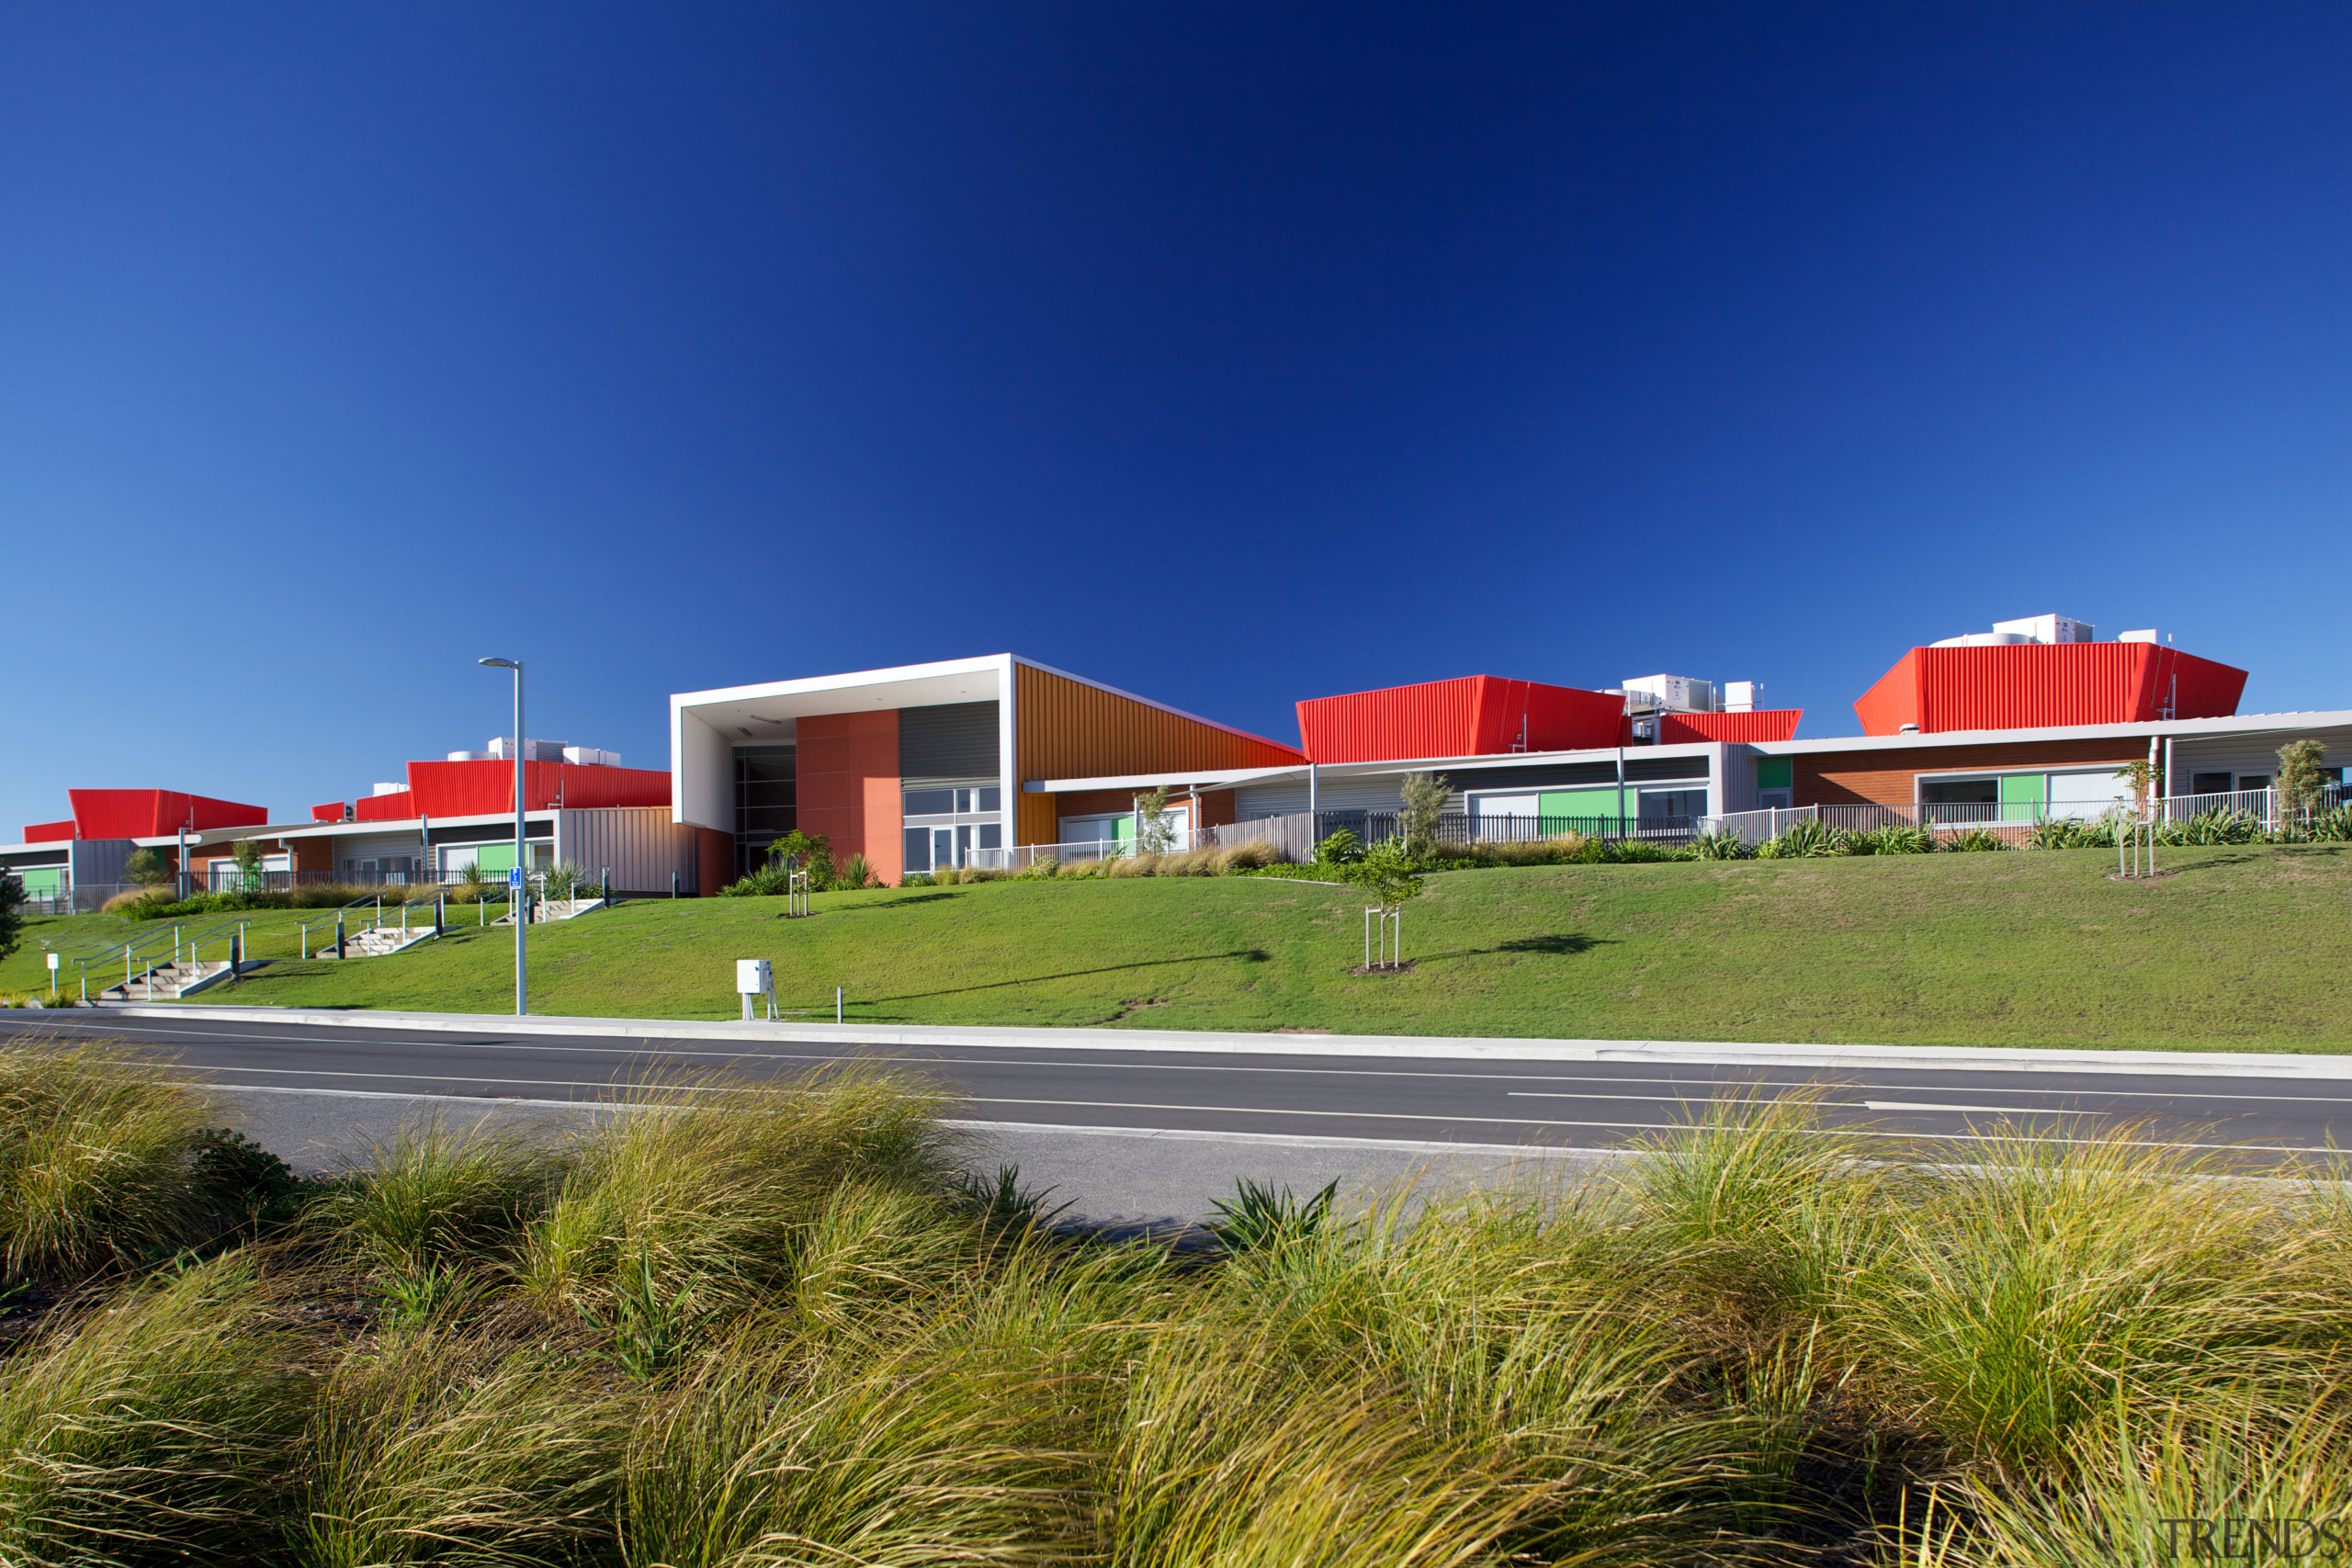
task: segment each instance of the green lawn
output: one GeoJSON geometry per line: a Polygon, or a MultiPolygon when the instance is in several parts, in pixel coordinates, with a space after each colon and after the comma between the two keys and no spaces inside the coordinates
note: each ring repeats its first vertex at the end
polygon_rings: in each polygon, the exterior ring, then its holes
{"type": "MultiPolygon", "coordinates": [[[[1251,878],[1014,883],[820,896],[812,919],[784,921],[781,899],[645,901],[532,932],[533,1010],[563,1014],[699,1018],[734,1017],[733,959],[772,958],[783,1002],[827,1015],[838,983],[856,1021],[1448,1034],[2336,1051],[2352,1048],[2352,845],[2167,850],[2162,882],[2119,884],[2111,852],[2020,852],[1780,862],[1551,867],[1438,874],[1405,916],[1408,976],[1358,977],[1363,898],[1351,889],[1251,878]]],[[[294,1005],[499,1011],[512,1003],[509,934],[462,931],[401,955],[342,964],[287,961],[235,987],[234,1000],[294,1005]]],[[[258,919],[255,953],[292,952],[293,916],[258,919]]],[[[30,945],[0,965],[0,988],[28,989],[40,961],[30,945]]],[[[86,917],[30,928],[94,927],[86,917]]]]}

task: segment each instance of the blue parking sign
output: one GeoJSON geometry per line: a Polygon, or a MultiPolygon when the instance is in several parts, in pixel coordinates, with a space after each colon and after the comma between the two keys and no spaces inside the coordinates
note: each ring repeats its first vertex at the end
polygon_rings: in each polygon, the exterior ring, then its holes
{"type": "Polygon", "coordinates": [[[524,884],[525,874],[521,867],[510,868],[508,884],[511,888],[520,888],[524,884]]]}

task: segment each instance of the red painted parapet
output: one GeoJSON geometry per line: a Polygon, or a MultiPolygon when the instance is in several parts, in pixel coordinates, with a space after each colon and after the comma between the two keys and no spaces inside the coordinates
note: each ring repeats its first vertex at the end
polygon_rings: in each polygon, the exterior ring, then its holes
{"type": "Polygon", "coordinates": [[[1303,750],[1317,762],[1374,761],[1611,747],[1616,745],[1623,699],[1602,693],[1479,675],[1298,702],[1303,750]]]}
{"type": "Polygon", "coordinates": [[[1866,735],[1896,735],[1908,724],[1926,733],[2154,722],[2169,706],[2173,718],[2226,717],[2234,715],[2248,672],[2154,643],[2021,644],[1911,649],[1853,705],[1866,735]]]}
{"type": "Polygon", "coordinates": [[[339,822],[345,820],[352,810],[348,803],[338,801],[311,807],[311,819],[315,822],[339,822]]]}
{"type": "Polygon", "coordinates": [[[160,836],[187,829],[198,830],[262,825],[269,819],[265,807],[164,790],[120,789],[74,789],[67,791],[74,809],[74,837],[87,840],[117,839],[160,836]]]}
{"type": "Polygon", "coordinates": [[[27,825],[22,829],[23,840],[28,842],[38,842],[69,840],[76,837],[74,819],[69,818],[56,822],[27,825]]]}
{"type": "MultiPolygon", "coordinates": [[[[673,793],[668,771],[527,761],[524,763],[526,809],[670,806],[673,793]]],[[[408,764],[408,779],[416,811],[435,818],[494,814],[514,808],[514,762],[492,760],[460,761],[413,761],[408,764]]]]}
{"type": "Polygon", "coordinates": [[[395,821],[411,819],[417,816],[413,791],[403,791],[366,796],[356,800],[354,816],[356,821],[395,821]]]}
{"type": "Polygon", "coordinates": [[[1803,709],[1698,713],[1667,712],[1658,715],[1658,745],[1713,741],[1750,743],[1793,739],[1803,709]]]}

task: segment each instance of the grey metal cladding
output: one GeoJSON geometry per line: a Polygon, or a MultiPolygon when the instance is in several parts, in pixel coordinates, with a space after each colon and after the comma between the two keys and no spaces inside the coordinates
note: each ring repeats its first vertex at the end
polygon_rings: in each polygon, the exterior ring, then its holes
{"type": "Polygon", "coordinates": [[[1613,761],[1542,765],[1527,767],[1466,770],[1449,777],[1453,789],[1476,793],[1487,793],[1503,790],[1576,786],[1615,782],[1616,774],[1613,761]]]}
{"type": "Polygon", "coordinates": [[[1629,756],[1626,761],[1626,776],[1629,781],[1656,781],[1707,778],[1710,774],[1710,762],[1706,755],[1687,755],[1679,757],[1641,758],[1629,756]]]}
{"type": "Polygon", "coordinates": [[[957,781],[997,778],[1001,771],[997,702],[988,700],[899,709],[899,771],[902,780],[913,784],[926,780],[957,781]]]}

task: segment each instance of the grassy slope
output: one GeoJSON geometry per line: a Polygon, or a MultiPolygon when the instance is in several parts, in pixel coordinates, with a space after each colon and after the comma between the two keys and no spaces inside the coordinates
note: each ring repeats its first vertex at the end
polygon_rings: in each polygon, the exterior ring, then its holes
{"type": "MultiPolygon", "coordinates": [[[[2119,885],[2108,852],[1497,870],[1437,874],[1405,919],[1409,976],[1358,979],[1363,898],[1349,889],[1249,878],[1021,883],[825,896],[805,922],[775,919],[781,900],[648,901],[533,932],[533,1009],[557,1014],[733,1017],[732,959],[771,957],[784,1003],[829,1010],[838,982],[857,1021],[1640,1038],[1934,1043],[2335,1051],[2352,1048],[2352,1003],[2343,981],[2352,944],[2352,846],[2167,851],[2165,881],[2119,885]]],[[[245,1002],[496,1011],[510,1004],[511,942],[495,931],[350,964],[284,963],[237,988],[245,1002]]],[[[31,944],[0,966],[0,987],[29,986],[31,944]]]]}

